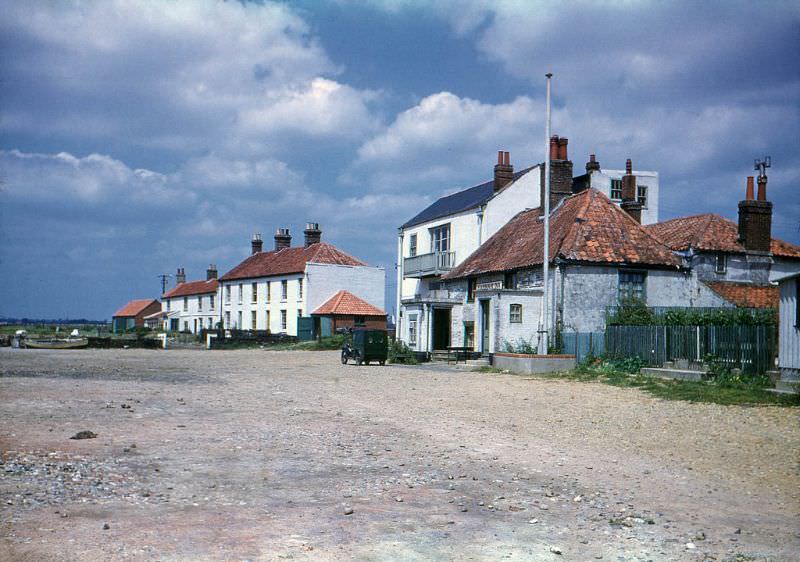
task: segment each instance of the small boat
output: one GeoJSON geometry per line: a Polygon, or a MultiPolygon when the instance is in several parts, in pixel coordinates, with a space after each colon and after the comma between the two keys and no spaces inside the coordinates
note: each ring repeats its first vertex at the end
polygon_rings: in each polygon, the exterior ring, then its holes
{"type": "Polygon", "coordinates": [[[73,349],[84,348],[88,346],[88,340],[85,338],[71,338],[30,339],[25,337],[21,342],[21,346],[26,348],[41,349],[73,349]]]}

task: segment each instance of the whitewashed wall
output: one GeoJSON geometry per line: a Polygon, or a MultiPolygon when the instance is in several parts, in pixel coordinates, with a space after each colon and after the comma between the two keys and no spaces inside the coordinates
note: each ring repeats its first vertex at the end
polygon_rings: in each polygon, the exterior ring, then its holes
{"type": "Polygon", "coordinates": [[[796,309],[799,297],[797,289],[797,277],[779,281],[780,290],[779,321],[779,366],[781,370],[781,375],[784,380],[800,380],[800,329],[796,324],[796,309]]]}
{"type": "MultiPolygon", "coordinates": [[[[201,295],[191,295],[187,296],[187,309],[184,311],[184,297],[176,297],[163,300],[162,310],[172,312],[178,312],[179,326],[180,331],[188,330],[193,333],[197,333],[202,329],[213,328],[219,320],[220,309],[218,295],[214,298],[214,307],[211,309],[211,293],[206,293],[201,295]],[[197,320],[197,326],[195,326],[195,320],[197,320]]],[[[169,321],[167,319],[165,329],[169,329],[169,321]]]]}
{"type": "Polygon", "coordinates": [[[482,225],[481,242],[485,242],[511,219],[522,210],[535,208],[540,205],[541,173],[538,165],[499,192],[486,203],[482,225]]]}
{"type": "MultiPolygon", "coordinates": [[[[647,206],[642,208],[642,224],[651,224],[659,221],[659,174],[655,171],[632,170],[633,175],[636,176],[637,185],[644,185],[648,186],[648,197],[647,206]]],[[[592,171],[590,183],[592,187],[602,192],[610,198],[611,196],[611,179],[621,179],[625,174],[625,170],[602,169],[599,171],[592,171]]],[[[619,204],[619,199],[614,201],[619,204]]]]}
{"type": "Polygon", "coordinates": [[[306,267],[306,283],[308,287],[308,315],[315,310],[340,290],[346,290],[382,310],[386,311],[385,300],[385,269],[381,267],[361,266],[354,266],[308,263],[306,267]]]}

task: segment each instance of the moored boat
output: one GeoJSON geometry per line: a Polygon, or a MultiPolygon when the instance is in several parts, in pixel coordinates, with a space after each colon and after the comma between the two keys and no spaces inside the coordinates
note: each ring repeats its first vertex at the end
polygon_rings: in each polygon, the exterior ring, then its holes
{"type": "Polygon", "coordinates": [[[85,338],[61,338],[39,339],[32,339],[26,338],[22,340],[21,345],[26,348],[41,349],[71,349],[84,348],[88,346],[88,340],[85,338]]]}

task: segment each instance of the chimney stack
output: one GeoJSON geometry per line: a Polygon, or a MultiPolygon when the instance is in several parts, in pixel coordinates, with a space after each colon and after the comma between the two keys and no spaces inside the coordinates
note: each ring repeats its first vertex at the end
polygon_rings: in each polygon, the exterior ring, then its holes
{"type": "Polygon", "coordinates": [[[307,248],[312,245],[321,242],[321,237],[322,233],[319,227],[318,223],[307,222],[304,232],[305,238],[305,247],[307,248]]]}
{"type": "Polygon", "coordinates": [[[622,179],[622,199],[621,208],[629,214],[636,222],[641,223],[641,212],[642,208],[637,196],[636,177],[632,173],[632,163],[631,159],[626,159],[626,173],[622,179]]]}
{"type": "Polygon", "coordinates": [[[177,270],[175,278],[176,282],[176,286],[186,282],[186,277],[184,268],[177,268],[177,270]]]}
{"type": "Polygon", "coordinates": [[[771,233],[772,203],[766,199],[766,191],[767,177],[763,169],[758,178],[758,195],[756,200],[753,196],[753,177],[749,176],[747,180],[746,199],[739,202],[739,212],[738,239],[747,251],[769,253],[771,244],[771,233]]]}
{"type": "Polygon", "coordinates": [[[275,252],[286,248],[291,248],[291,236],[288,228],[278,228],[274,237],[275,247],[275,252]]]}
{"type": "Polygon", "coordinates": [[[251,244],[251,254],[261,253],[263,249],[263,243],[262,238],[260,233],[254,233],[252,237],[251,244]]]}
{"type": "Polygon", "coordinates": [[[494,191],[495,193],[499,191],[513,180],[513,166],[510,165],[510,152],[498,151],[498,161],[494,168],[494,191]]]}
{"type": "Polygon", "coordinates": [[[597,162],[595,154],[589,154],[589,160],[585,166],[586,172],[589,173],[593,171],[600,171],[601,167],[599,162],[597,162]]]}
{"type": "Polygon", "coordinates": [[[215,264],[210,264],[207,270],[207,281],[218,278],[218,271],[215,264]]]}
{"type": "MultiPolygon", "coordinates": [[[[566,197],[572,195],[572,183],[573,164],[568,158],[568,139],[559,137],[555,135],[550,138],[550,177],[551,181],[550,190],[550,207],[551,211],[566,197]]],[[[544,165],[541,166],[540,214],[543,214],[544,204],[545,183],[544,180],[544,165]]]]}

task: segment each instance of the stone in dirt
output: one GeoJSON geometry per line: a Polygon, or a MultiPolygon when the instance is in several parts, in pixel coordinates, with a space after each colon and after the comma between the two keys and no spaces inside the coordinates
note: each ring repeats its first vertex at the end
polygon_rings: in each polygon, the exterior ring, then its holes
{"type": "Polygon", "coordinates": [[[69,439],[73,439],[78,440],[83,439],[89,439],[96,438],[97,434],[91,431],[87,430],[83,430],[78,432],[69,439]]]}

